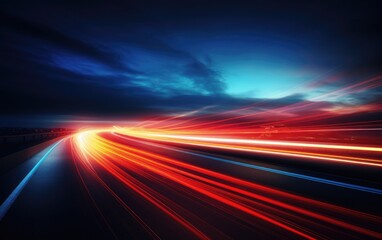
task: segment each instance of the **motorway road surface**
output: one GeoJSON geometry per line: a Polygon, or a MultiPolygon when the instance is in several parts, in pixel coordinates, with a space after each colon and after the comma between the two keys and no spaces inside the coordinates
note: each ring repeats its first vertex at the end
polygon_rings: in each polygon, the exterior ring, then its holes
{"type": "Polygon", "coordinates": [[[71,136],[55,143],[0,177],[0,196],[2,204],[0,208],[0,239],[200,239],[369,239],[382,238],[382,187],[379,169],[355,166],[342,166],[295,162],[291,159],[254,154],[246,154],[145,140],[110,132],[105,132],[81,137],[71,136]]]}

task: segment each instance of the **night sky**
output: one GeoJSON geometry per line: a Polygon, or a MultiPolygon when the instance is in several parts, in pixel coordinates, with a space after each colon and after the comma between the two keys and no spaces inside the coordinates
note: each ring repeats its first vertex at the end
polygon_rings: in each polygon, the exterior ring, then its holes
{"type": "MultiPolygon", "coordinates": [[[[376,1],[320,1],[314,2],[300,1],[254,1],[225,3],[221,1],[104,1],[11,1],[3,0],[0,4],[0,78],[1,126],[22,125],[48,125],[79,120],[132,119],[151,115],[172,114],[204,108],[206,112],[235,108],[258,101],[266,100],[272,105],[280,105],[303,101],[309,101],[319,94],[366,79],[380,73],[382,68],[382,25],[381,8],[376,1]]],[[[328,104],[346,106],[371,103],[381,99],[382,88],[374,89],[339,98],[325,100],[328,104]]]]}

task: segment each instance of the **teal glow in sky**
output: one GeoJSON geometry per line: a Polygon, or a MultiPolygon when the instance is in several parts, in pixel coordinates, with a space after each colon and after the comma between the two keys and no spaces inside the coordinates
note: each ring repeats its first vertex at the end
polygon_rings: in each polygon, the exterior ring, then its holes
{"type": "Polygon", "coordinates": [[[248,33],[243,33],[233,32],[220,35],[209,36],[208,41],[205,40],[207,36],[200,36],[190,33],[178,34],[172,38],[174,43],[181,48],[183,48],[190,52],[198,53],[198,57],[211,64],[211,66],[219,72],[226,86],[225,93],[235,97],[250,98],[281,98],[290,95],[299,93],[304,90],[306,85],[313,81],[316,81],[320,74],[319,63],[308,56],[312,56],[310,52],[307,57],[306,52],[310,51],[309,46],[299,40],[288,38],[284,39],[276,36],[258,37],[248,33]]]}
{"type": "MultiPolygon", "coordinates": [[[[220,1],[212,2],[179,1],[169,4],[157,1],[150,7],[140,1],[135,3],[128,1],[102,6],[81,1],[58,4],[31,1],[20,4],[5,1],[2,5],[2,35],[0,47],[3,61],[1,67],[2,76],[0,97],[4,103],[13,102],[2,107],[3,114],[18,114],[98,116],[122,115],[173,114],[213,106],[223,109],[236,108],[265,99],[271,99],[279,105],[288,104],[292,101],[314,100],[316,96],[365,79],[380,72],[382,51],[379,19],[381,15],[378,8],[367,3],[314,3],[304,4],[282,1],[277,3],[266,1],[225,4],[220,1]]],[[[334,104],[348,104],[369,102],[379,98],[380,89],[358,94],[352,94],[347,98],[340,97],[319,99],[334,104]]]]}

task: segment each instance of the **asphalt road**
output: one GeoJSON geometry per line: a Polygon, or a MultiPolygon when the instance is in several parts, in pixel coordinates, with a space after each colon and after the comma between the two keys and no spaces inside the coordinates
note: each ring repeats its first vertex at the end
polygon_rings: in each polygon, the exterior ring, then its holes
{"type": "Polygon", "coordinates": [[[0,199],[3,203],[0,208],[0,239],[114,239],[194,239],[201,238],[224,239],[300,239],[311,238],[350,239],[381,238],[382,217],[382,185],[379,179],[380,170],[373,168],[323,166],[312,163],[300,163],[285,159],[253,154],[245,154],[143,140],[108,132],[99,134],[92,143],[93,149],[85,145],[80,147],[72,138],[67,138],[52,145],[0,177],[0,199]]]}

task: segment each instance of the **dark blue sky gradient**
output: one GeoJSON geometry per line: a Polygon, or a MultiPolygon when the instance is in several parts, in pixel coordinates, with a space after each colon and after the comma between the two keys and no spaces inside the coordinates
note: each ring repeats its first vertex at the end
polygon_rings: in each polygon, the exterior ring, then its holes
{"type": "MultiPolygon", "coordinates": [[[[155,1],[151,2],[139,1],[13,1],[0,2],[0,53],[0,77],[1,125],[45,123],[75,119],[131,118],[162,113],[168,114],[202,108],[208,106],[215,110],[234,108],[264,99],[270,99],[275,105],[307,100],[323,92],[361,80],[379,73],[382,65],[382,41],[381,20],[378,1],[362,1],[355,3],[344,1],[291,2],[287,1],[256,1],[224,3],[220,1],[155,1]],[[338,79],[335,83],[322,85],[314,89],[307,87],[312,83],[334,77],[338,79]]],[[[375,101],[380,98],[380,88],[370,92],[358,94],[346,99],[330,99],[331,104],[350,104],[356,102],[375,101]]]]}

